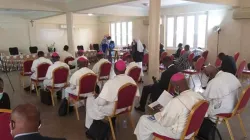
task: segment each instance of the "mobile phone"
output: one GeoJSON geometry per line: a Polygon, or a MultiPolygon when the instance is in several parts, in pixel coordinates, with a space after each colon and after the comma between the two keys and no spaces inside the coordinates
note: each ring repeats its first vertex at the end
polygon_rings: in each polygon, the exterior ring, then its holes
{"type": "Polygon", "coordinates": [[[152,115],[151,115],[147,117],[150,121],[156,121],[155,117],[152,115]]]}

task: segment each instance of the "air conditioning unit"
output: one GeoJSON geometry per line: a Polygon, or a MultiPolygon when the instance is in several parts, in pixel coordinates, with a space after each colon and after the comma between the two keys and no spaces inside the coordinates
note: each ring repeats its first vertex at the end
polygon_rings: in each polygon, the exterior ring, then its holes
{"type": "Polygon", "coordinates": [[[250,19],[250,8],[238,8],[240,9],[235,9],[233,12],[233,19],[237,20],[244,19],[250,19]]]}
{"type": "MultiPolygon", "coordinates": [[[[143,20],[143,24],[147,26],[149,25],[149,18],[147,18],[143,20]]],[[[161,17],[160,19],[160,25],[162,25],[163,24],[162,19],[161,17]]]]}

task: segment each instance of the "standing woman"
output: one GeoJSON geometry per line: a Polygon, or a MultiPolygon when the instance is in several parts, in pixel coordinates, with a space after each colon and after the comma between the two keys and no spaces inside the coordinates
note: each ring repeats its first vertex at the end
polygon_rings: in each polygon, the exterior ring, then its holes
{"type": "MultiPolygon", "coordinates": [[[[140,40],[138,39],[134,39],[132,43],[132,53],[134,61],[138,64],[141,69],[141,77],[144,76],[143,71],[143,67],[142,63],[144,55],[144,47],[140,40]]],[[[141,79],[140,81],[142,81],[141,79]]]]}

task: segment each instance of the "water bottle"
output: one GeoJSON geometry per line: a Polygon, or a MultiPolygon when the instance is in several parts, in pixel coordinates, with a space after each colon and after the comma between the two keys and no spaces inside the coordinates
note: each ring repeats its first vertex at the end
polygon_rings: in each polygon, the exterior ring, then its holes
{"type": "Polygon", "coordinates": [[[123,120],[123,128],[127,128],[127,121],[125,120],[123,120]]]}

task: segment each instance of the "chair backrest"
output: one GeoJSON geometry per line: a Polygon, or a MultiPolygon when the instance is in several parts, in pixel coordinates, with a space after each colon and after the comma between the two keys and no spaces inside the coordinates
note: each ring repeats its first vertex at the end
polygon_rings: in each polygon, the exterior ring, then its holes
{"type": "Polygon", "coordinates": [[[143,65],[148,65],[149,61],[149,54],[144,54],[143,63],[143,65]]]}
{"type": "Polygon", "coordinates": [[[171,60],[174,60],[174,55],[172,55],[170,56],[171,60]]]}
{"type": "Polygon", "coordinates": [[[99,51],[99,44],[93,44],[94,51],[95,49],[98,53],[99,51]]]}
{"type": "Polygon", "coordinates": [[[83,94],[84,94],[88,93],[93,92],[95,91],[95,87],[97,82],[97,75],[90,73],[88,73],[84,75],[79,79],[79,91],[78,95],[83,94]]]}
{"type": "Polygon", "coordinates": [[[137,87],[138,86],[131,83],[128,83],[124,85],[119,89],[118,94],[118,101],[116,103],[115,112],[117,109],[121,109],[129,107],[131,109],[126,110],[131,112],[133,104],[135,95],[136,95],[137,87]]]}
{"type": "Polygon", "coordinates": [[[238,101],[237,106],[236,104],[235,108],[233,112],[233,116],[235,114],[241,113],[243,111],[247,104],[250,98],[250,85],[247,89],[242,92],[241,96],[238,101]]]}
{"type": "Polygon", "coordinates": [[[23,71],[24,73],[31,72],[31,68],[33,63],[33,60],[25,60],[23,63],[23,71]]]}
{"type": "Polygon", "coordinates": [[[126,61],[127,57],[129,54],[129,52],[125,52],[122,57],[122,60],[125,61],[126,61]]]}
{"type": "Polygon", "coordinates": [[[129,75],[132,79],[133,77],[133,79],[136,83],[139,82],[141,72],[141,68],[137,67],[133,67],[133,69],[132,67],[128,73],[128,77],[129,75]]]}
{"type": "Polygon", "coordinates": [[[205,62],[205,59],[202,57],[200,57],[197,61],[195,65],[195,70],[198,72],[200,72],[205,62]]]}
{"type": "Polygon", "coordinates": [[[93,46],[94,45],[90,44],[89,49],[92,50],[93,50],[93,46]]]}
{"type": "Polygon", "coordinates": [[[69,74],[69,69],[62,66],[60,67],[59,67],[53,70],[53,84],[61,84],[65,83],[66,86],[69,74]]]}
{"type": "Polygon", "coordinates": [[[184,140],[186,136],[187,136],[193,133],[198,132],[203,121],[209,106],[209,103],[207,101],[203,100],[200,101],[194,105],[190,113],[189,114],[187,122],[184,130],[182,134],[182,138],[180,139],[184,140]]]}
{"type": "Polygon", "coordinates": [[[182,56],[185,52],[185,50],[181,50],[180,56],[181,54],[182,56]]]}
{"type": "Polygon", "coordinates": [[[29,50],[31,54],[37,53],[38,49],[38,47],[36,46],[33,46],[29,47],[29,50]]]}
{"type": "Polygon", "coordinates": [[[84,47],[82,45],[78,45],[77,48],[78,52],[80,50],[84,50],[84,47]]]}
{"type": "Polygon", "coordinates": [[[194,55],[194,53],[190,53],[188,57],[189,64],[190,63],[194,62],[193,61],[194,55]]]}
{"type": "Polygon", "coordinates": [[[216,67],[220,67],[222,63],[222,62],[217,56],[216,62],[215,60],[215,65],[216,67]]]}
{"type": "Polygon", "coordinates": [[[236,63],[239,57],[240,53],[238,52],[236,52],[234,56],[235,63],[236,63]]]}
{"type": "Polygon", "coordinates": [[[74,61],[74,58],[70,56],[66,58],[65,59],[64,61],[67,65],[69,61],[74,61]]]}
{"type": "Polygon", "coordinates": [[[10,55],[18,55],[19,53],[18,48],[16,47],[11,47],[13,48],[9,48],[10,55]]]}
{"type": "Polygon", "coordinates": [[[11,110],[6,110],[0,109],[0,125],[1,123],[0,128],[0,136],[1,140],[13,140],[12,136],[11,136],[9,124],[10,124],[10,120],[11,110]]]}
{"type": "Polygon", "coordinates": [[[203,52],[202,55],[202,56],[206,62],[208,55],[209,51],[207,50],[203,52]]]}
{"type": "Polygon", "coordinates": [[[46,75],[48,69],[50,65],[51,64],[45,63],[41,63],[43,64],[39,64],[37,68],[37,79],[42,78],[44,78],[46,75]]]}
{"type": "Polygon", "coordinates": [[[161,53],[160,61],[161,61],[169,54],[165,51],[161,53]]]}
{"type": "Polygon", "coordinates": [[[108,76],[110,76],[110,72],[111,70],[112,64],[108,62],[106,62],[102,64],[99,71],[100,71],[99,74],[99,78],[106,76],[110,77],[108,76]]]}
{"type": "Polygon", "coordinates": [[[246,61],[244,59],[240,64],[236,72],[236,76],[239,78],[241,75],[246,65],[246,61]]]}

